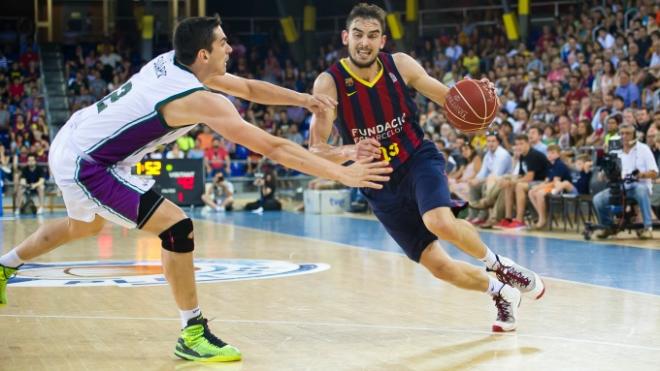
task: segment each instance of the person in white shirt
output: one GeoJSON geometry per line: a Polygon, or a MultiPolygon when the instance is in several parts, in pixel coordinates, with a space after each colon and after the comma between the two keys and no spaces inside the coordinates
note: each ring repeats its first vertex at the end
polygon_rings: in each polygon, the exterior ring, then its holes
{"type": "Polygon", "coordinates": [[[599,43],[603,48],[604,49],[609,49],[613,47],[615,43],[615,39],[610,33],[609,34],[605,28],[601,28],[598,32],[598,37],[597,39],[599,43]]]}
{"type": "MultiPolygon", "coordinates": [[[[635,140],[635,128],[628,124],[622,124],[619,130],[623,144],[623,151],[617,155],[621,158],[622,178],[632,175],[638,180],[631,184],[626,184],[626,196],[637,201],[642,215],[644,230],[639,237],[643,239],[652,239],[652,213],[650,199],[652,192],[652,182],[658,175],[658,167],[652,152],[648,145],[635,140]]],[[[611,226],[612,222],[610,214],[610,189],[607,188],[594,196],[593,202],[601,225],[611,226]]],[[[603,239],[615,234],[614,230],[610,228],[601,232],[597,237],[603,239]]]]}
{"type": "MultiPolygon", "coordinates": [[[[491,194],[497,180],[504,175],[510,173],[512,168],[512,158],[508,151],[500,145],[499,132],[490,130],[487,134],[487,150],[484,156],[481,169],[474,179],[469,181],[470,189],[470,200],[471,204],[477,204],[481,202],[483,198],[496,199],[499,194],[491,194]]],[[[468,221],[474,224],[479,224],[487,220],[487,215],[484,210],[477,215],[468,217],[468,221]]]]}
{"type": "Polygon", "coordinates": [[[169,159],[183,159],[185,158],[185,154],[184,152],[180,150],[178,143],[174,142],[172,145],[171,149],[166,154],[166,158],[169,159]]]}
{"type": "Polygon", "coordinates": [[[208,208],[217,212],[232,211],[234,198],[233,199],[234,192],[234,188],[233,184],[225,179],[223,174],[220,172],[214,176],[212,183],[207,184],[205,193],[202,197],[202,200],[208,208]]]}

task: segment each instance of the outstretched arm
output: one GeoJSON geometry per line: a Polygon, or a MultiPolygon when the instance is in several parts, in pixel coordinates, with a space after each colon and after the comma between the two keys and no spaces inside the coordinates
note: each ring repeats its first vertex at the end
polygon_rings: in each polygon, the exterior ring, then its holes
{"type": "Polygon", "coordinates": [[[408,86],[412,87],[426,97],[432,100],[442,106],[444,105],[446,96],[449,90],[448,87],[429,75],[417,61],[405,53],[397,53],[392,55],[397,68],[408,86]]]}
{"type": "Polygon", "coordinates": [[[384,182],[389,180],[388,174],[391,170],[387,163],[381,162],[368,163],[365,159],[347,168],[324,159],[313,154],[293,142],[273,136],[243,120],[229,100],[223,96],[206,91],[200,91],[169,103],[162,108],[162,112],[169,125],[180,126],[195,122],[204,123],[230,141],[243,145],[253,151],[261,154],[285,166],[305,173],[324,178],[338,181],[352,187],[369,187],[379,189],[383,186],[375,182],[384,182]]]}
{"type": "Polygon", "coordinates": [[[287,105],[304,107],[313,112],[329,109],[334,109],[336,105],[336,101],[327,96],[313,95],[298,92],[263,81],[244,78],[227,73],[221,76],[215,76],[203,82],[208,88],[260,104],[269,105],[287,105]]]}
{"type": "MultiPolygon", "coordinates": [[[[333,123],[336,117],[336,109],[332,109],[314,113],[311,120],[310,133],[310,151],[335,163],[342,163],[353,160],[365,158],[378,159],[380,156],[379,143],[374,139],[368,139],[360,141],[357,145],[347,144],[340,146],[332,146],[327,143],[332,131],[333,123]]],[[[314,94],[330,96],[333,100],[337,98],[337,91],[331,76],[326,73],[321,73],[314,82],[314,94]]]]}

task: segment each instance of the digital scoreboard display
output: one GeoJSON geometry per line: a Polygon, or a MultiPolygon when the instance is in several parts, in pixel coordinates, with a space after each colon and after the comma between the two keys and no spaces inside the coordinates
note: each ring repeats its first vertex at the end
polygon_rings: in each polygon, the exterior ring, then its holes
{"type": "Polygon", "coordinates": [[[199,159],[152,159],[139,162],[133,169],[133,173],[139,176],[145,176],[154,179],[155,183],[153,189],[176,204],[181,206],[190,205],[202,205],[201,197],[204,193],[205,187],[203,160],[199,159]]]}

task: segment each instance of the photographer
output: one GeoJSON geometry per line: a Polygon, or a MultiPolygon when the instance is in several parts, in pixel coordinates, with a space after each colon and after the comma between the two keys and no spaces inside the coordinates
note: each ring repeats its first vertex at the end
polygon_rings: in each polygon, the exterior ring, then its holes
{"type": "Polygon", "coordinates": [[[246,204],[245,209],[247,211],[261,212],[264,211],[275,211],[283,209],[281,203],[275,198],[276,180],[274,172],[271,170],[264,174],[260,173],[255,173],[255,178],[254,185],[260,188],[260,199],[246,204]]]}
{"type": "MultiPolygon", "coordinates": [[[[652,221],[650,199],[652,191],[652,180],[658,176],[658,168],[651,150],[646,144],[639,142],[635,139],[635,128],[628,124],[622,124],[619,131],[622,139],[623,151],[617,154],[621,161],[621,178],[632,182],[625,182],[625,196],[636,200],[642,213],[644,229],[639,238],[652,239],[652,221]]],[[[614,234],[618,231],[612,224],[609,207],[610,203],[610,187],[595,195],[593,201],[600,224],[609,227],[596,236],[602,240],[614,234]]]]}
{"type": "Polygon", "coordinates": [[[206,185],[206,189],[205,194],[201,197],[206,206],[217,212],[229,211],[233,211],[233,200],[234,188],[233,184],[225,179],[223,173],[219,172],[214,175],[212,183],[206,185]]]}
{"type": "Polygon", "coordinates": [[[20,174],[19,186],[16,191],[16,203],[17,207],[15,211],[16,216],[20,214],[20,209],[22,205],[24,193],[26,189],[31,197],[35,192],[38,196],[37,214],[42,214],[45,194],[45,178],[43,169],[37,165],[35,155],[28,155],[27,166],[23,168],[20,174]]]}

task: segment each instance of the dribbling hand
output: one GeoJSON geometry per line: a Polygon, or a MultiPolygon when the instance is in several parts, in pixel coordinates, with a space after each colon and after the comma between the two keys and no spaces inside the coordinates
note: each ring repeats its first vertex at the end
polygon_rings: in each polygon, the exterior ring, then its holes
{"type": "Polygon", "coordinates": [[[495,84],[488,79],[486,78],[482,78],[480,81],[485,84],[487,85],[487,87],[493,91],[493,93],[497,99],[498,106],[501,107],[502,105],[501,101],[497,93],[497,90],[495,84]]]}
{"type": "Polygon", "coordinates": [[[350,187],[382,189],[382,185],[381,183],[389,181],[389,175],[392,171],[392,169],[387,161],[372,162],[372,158],[369,157],[358,160],[350,166],[343,168],[342,175],[338,180],[343,184],[350,187]]]}

